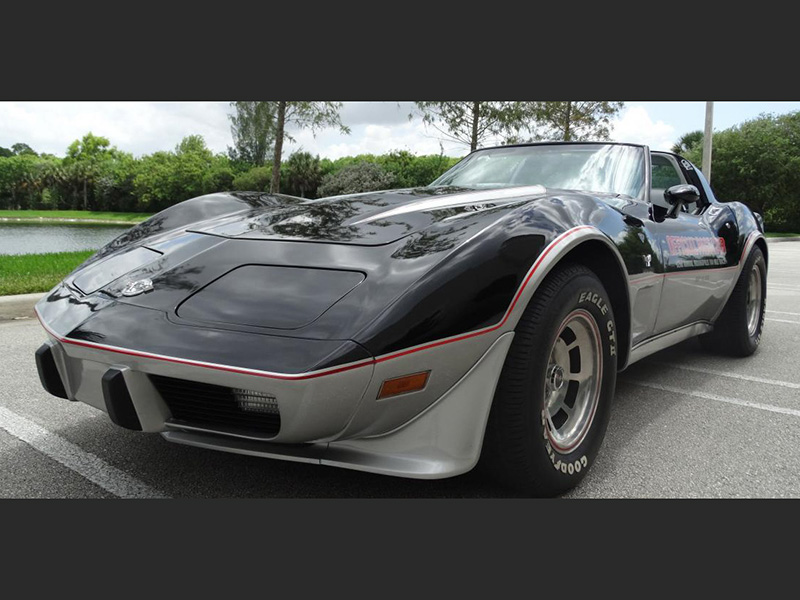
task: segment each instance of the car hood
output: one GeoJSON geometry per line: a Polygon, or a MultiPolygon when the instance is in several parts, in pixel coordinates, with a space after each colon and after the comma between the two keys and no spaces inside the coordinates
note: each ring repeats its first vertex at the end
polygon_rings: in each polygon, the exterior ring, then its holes
{"type": "Polygon", "coordinates": [[[219,217],[188,228],[189,231],[231,238],[275,240],[295,240],[366,245],[378,245],[387,244],[463,212],[496,208],[500,204],[517,203],[543,196],[547,192],[541,185],[487,190],[478,190],[454,187],[420,188],[373,192],[311,200],[306,200],[285,196],[266,196],[264,201],[240,212],[219,217]]]}
{"type": "MultiPolygon", "coordinates": [[[[169,286],[161,281],[159,287],[186,289],[208,284],[211,273],[207,263],[217,256],[226,265],[265,263],[337,269],[343,260],[336,249],[390,247],[395,241],[405,246],[386,251],[405,258],[429,255],[432,262],[440,251],[453,248],[467,238],[474,227],[481,227],[484,220],[546,195],[546,189],[541,186],[481,190],[449,187],[392,190],[308,200],[284,195],[249,193],[222,193],[198,197],[173,206],[153,216],[112,241],[72,272],[66,279],[68,285],[86,295],[102,290],[117,298],[128,297],[125,286],[140,280],[170,277],[169,286]],[[254,239],[283,244],[279,252],[274,245],[268,255],[263,252],[265,248],[254,239]],[[176,277],[175,271],[192,272],[191,282],[183,275],[176,277]]],[[[351,270],[362,270],[377,259],[365,254],[351,266],[351,270]]]]}
{"type": "MultiPolygon", "coordinates": [[[[316,365],[329,363],[326,352],[338,353],[339,344],[355,344],[374,356],[492,325],[502,318],[525,275],[550,239],[575,223],[596,223],[609,216],[608,206],[585,194],[533,186],[484,190],[432,188],[387,191],[314,200],[257,193],[216,194],[192,199],[164,210],[114,240],[65,279],[38,307],[40,316],[59,334],[126,348],[138,339],[137,350],[181,357],[192,348],[215,348],[224,336],[314,340],[326,348],[311,361],[316,365]]],[[[301,372],[281,364],[280,351],[270,369],[280,372],[301,372]]],[[[254,354],[265,357],[265,349],[253,348],[254,354]]]]}

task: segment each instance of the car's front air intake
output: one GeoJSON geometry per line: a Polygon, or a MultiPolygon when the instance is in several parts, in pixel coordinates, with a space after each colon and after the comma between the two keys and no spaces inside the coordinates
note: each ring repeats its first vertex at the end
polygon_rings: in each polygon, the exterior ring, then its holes
{"type": "Polygon", "coordinates": [[[171,425],[194,427],[226,434],[246,437],[268,439],[278,434],[281,422],[276,398],[264,393],[154,375],[150,375],[150,379],[169,408],[172,414],[171,425]]]}

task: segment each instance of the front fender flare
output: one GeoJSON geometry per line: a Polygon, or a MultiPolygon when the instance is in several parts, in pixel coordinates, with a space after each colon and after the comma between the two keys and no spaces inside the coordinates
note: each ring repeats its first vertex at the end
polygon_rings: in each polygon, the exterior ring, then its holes
{"type": "MultiPolygon", "coordinates": [[[[627,272],[623,258],[615,243],[598,228],[588,225],[574,227],[562,233],[547,245],[529,270],[511,304],[502,322],[501,333],[515,329],[525,309],[538,288],[552,270],[571,255],[583,245],[589,242],[600,242],[613,258],[618,269],[616,275],[618,280],[624,282],[621,290],[615,290],[616,294],[624,299],[624,314],[620,314],[620,308],[615,306],[618,317],[622,315],[629,326],[631,322],[631,303],[627,272]]],[[[620,346],[620,370],[625,368],[630,352],[630,326],[620,328],[619,342],[620,346]]],[[[602,278],[602,273],[596,274],[602,278]]]]}

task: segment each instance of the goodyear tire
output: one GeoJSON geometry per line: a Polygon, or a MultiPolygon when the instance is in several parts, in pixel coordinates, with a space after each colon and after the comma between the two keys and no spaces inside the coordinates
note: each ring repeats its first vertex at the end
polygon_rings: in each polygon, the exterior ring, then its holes
{"type": "Polygon", "coordinates": [[[593,272],[582,265],[570,264],[557,267],[540,286],[522,315],[500,377],[490,413],[481,460],[481,467],[503,483],[529,494],[539,496],[551,496],[563,493],[577,485],[594,462],[605,434],[616,382],[617,345],[614,315],[606,290],[593,272]]]}
{"type": "Polygon", "coordinates": [[[714,329],[711,333],[701,336],[701,343],[705,348],[714,352],[733,356],[744,357],[753,354],[759,346],[764,324],[767,289],[766,284],[767,274],[766,263],[762,250],[756,245],[747,259],[737,282],[722,312],[714,325],[714,329]]]}

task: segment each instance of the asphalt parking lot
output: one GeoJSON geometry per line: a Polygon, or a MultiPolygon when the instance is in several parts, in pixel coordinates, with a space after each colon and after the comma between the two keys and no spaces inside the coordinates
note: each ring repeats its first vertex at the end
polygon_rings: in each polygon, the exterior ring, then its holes
{"type": "MultiPolygon", "coordinates": [[[[576,498],[661,497],[800,497],[800,242],[770,243],[767,313],[762,345],[754,356],[740,360],[706,354],[694,339],[647,358],[620,375],[609,429],[598,460],[580,487],[568,495],[576,498]]],[[[0,497],[21,498],[206,497],[508,497],[514,494],[475,474],[439,481],[416,481],[360,473],[346,470],[213,452],[168,443],[156,434],[138,434],[115,427],[104,414],[88,406],[51,397],[41,389],[32,356],[46,336],[36,320],[0,320],[0,497]]]]}

